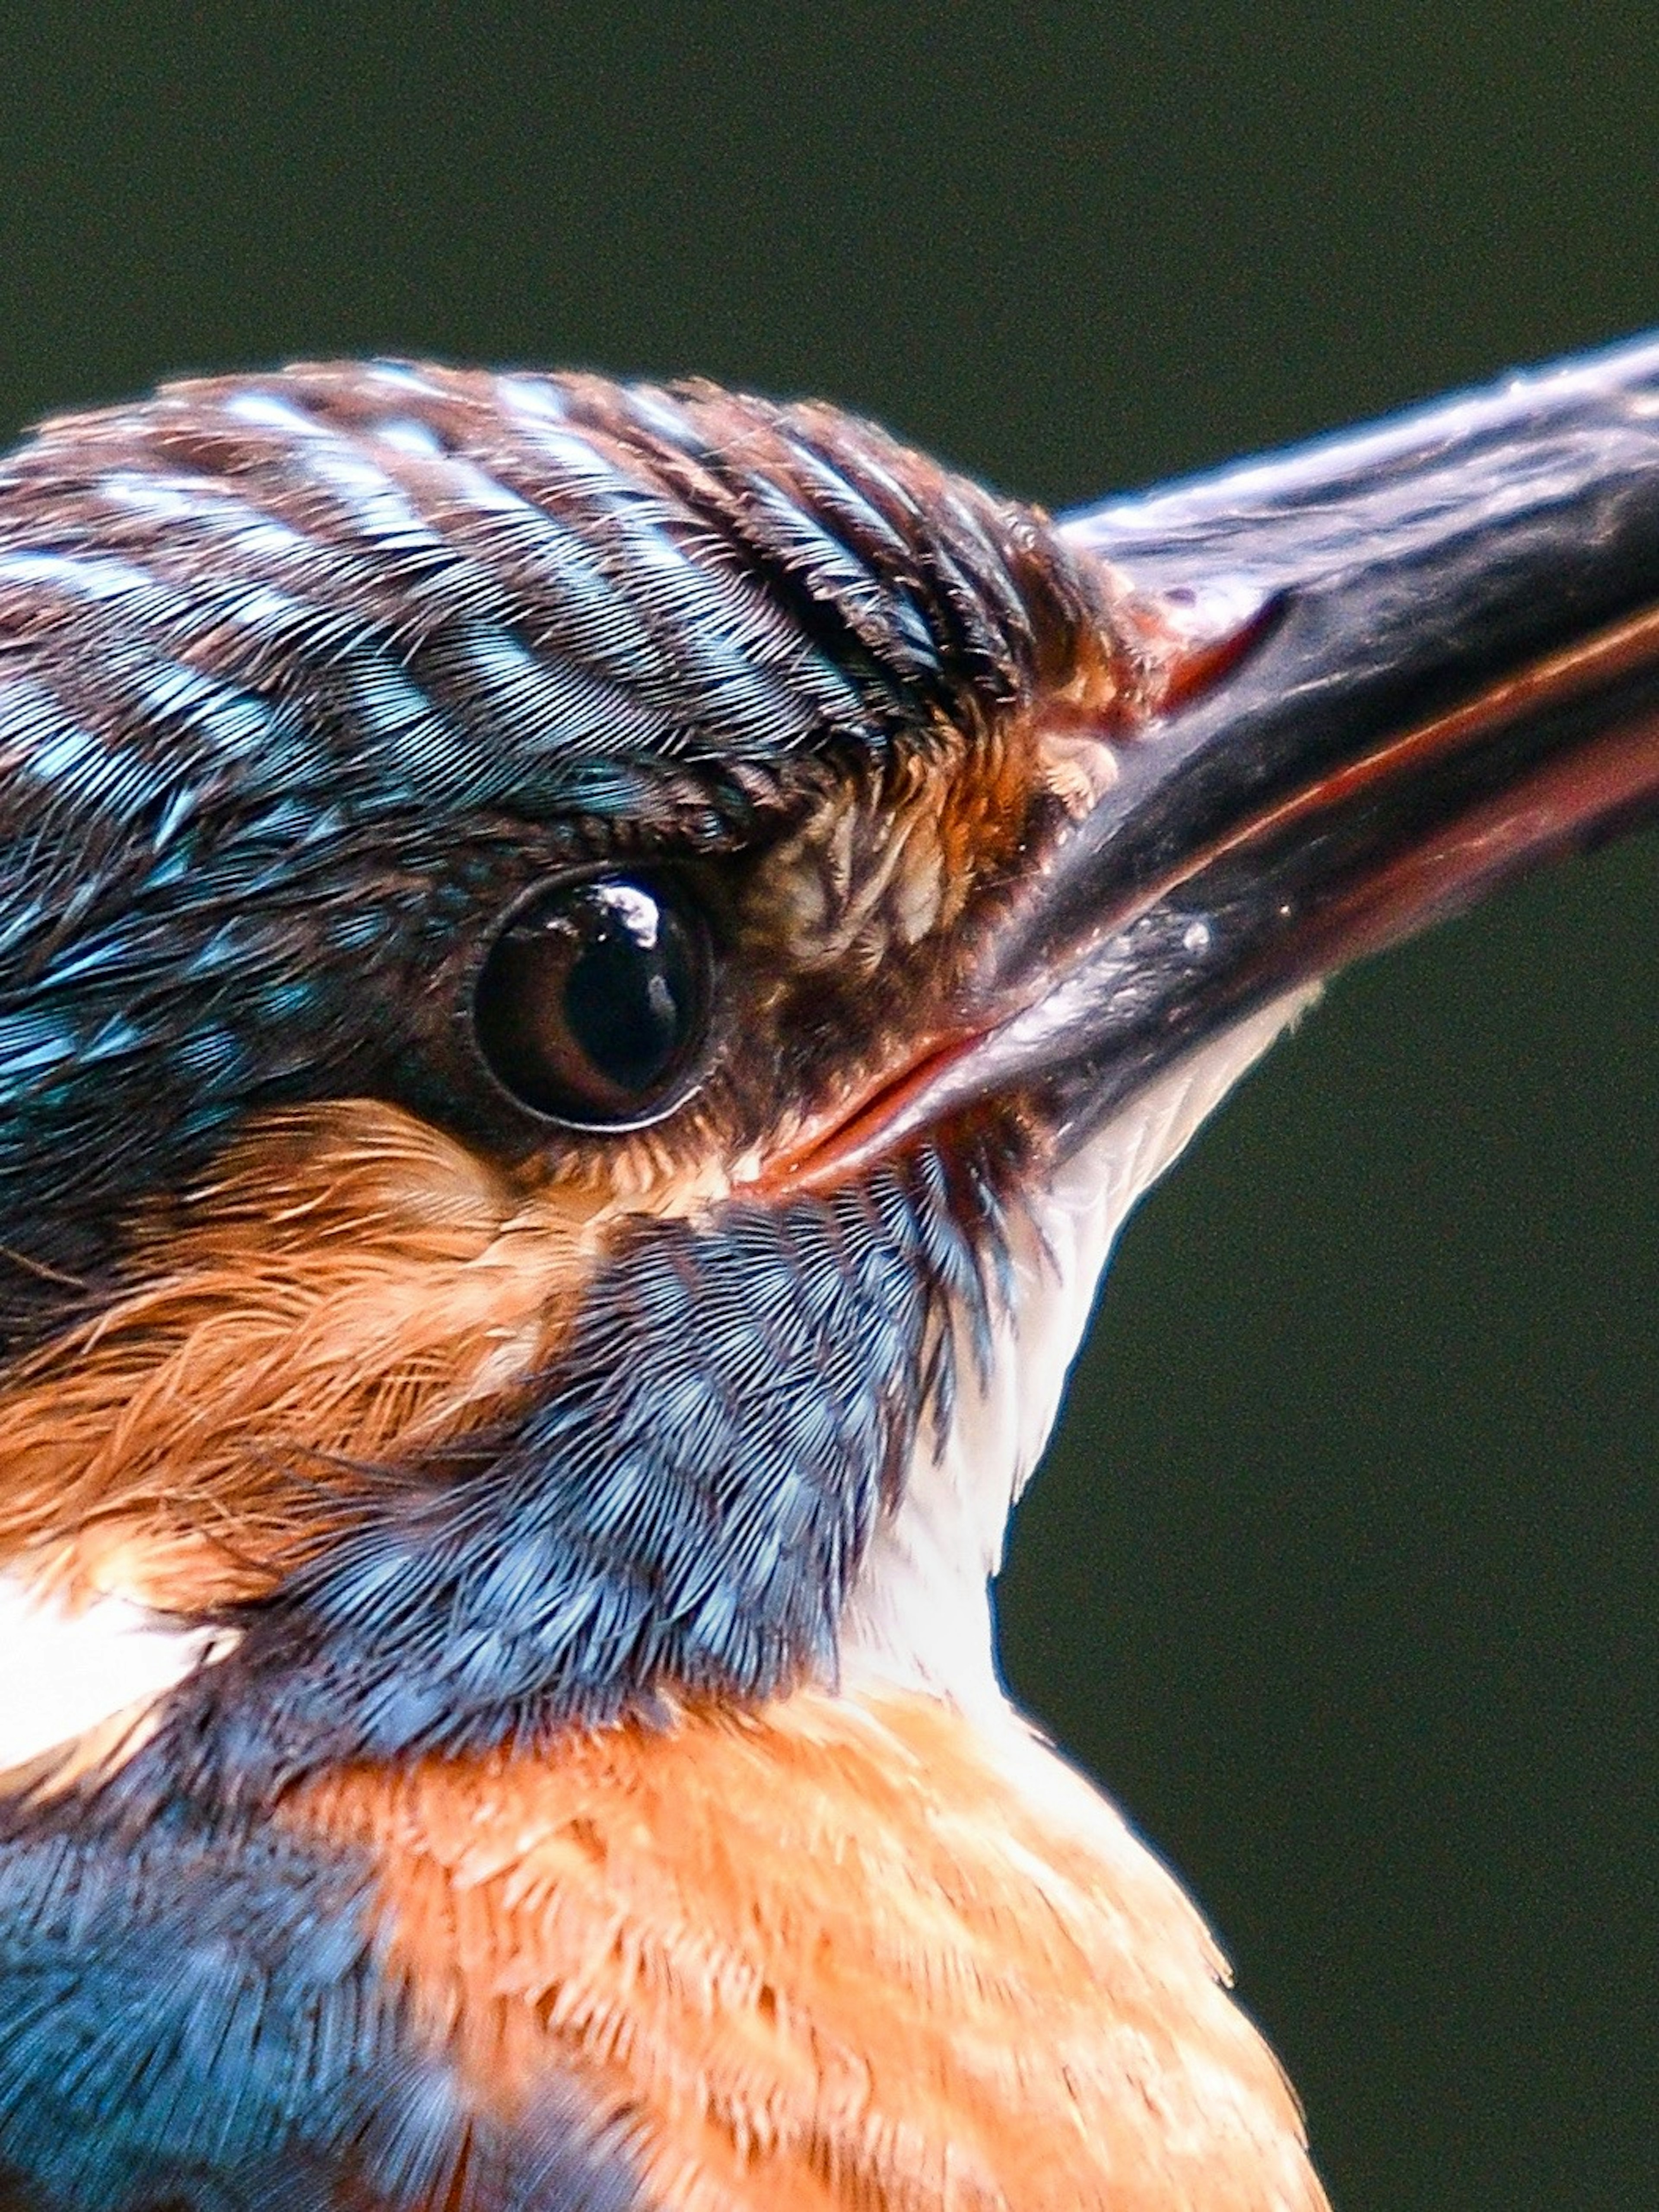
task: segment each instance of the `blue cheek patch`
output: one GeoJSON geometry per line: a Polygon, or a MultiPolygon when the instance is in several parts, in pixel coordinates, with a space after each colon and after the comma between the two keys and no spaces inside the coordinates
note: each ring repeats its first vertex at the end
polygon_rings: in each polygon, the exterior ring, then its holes
{"type": "Polygon", "coordinates": [[[661,1691],[753,1700],[834,1673],[843,1601],[878,1515],[901,1494],[929,1413],[946,1418],[958,1358],[982,1364],[989,1352],[996,1215],[926,1157],[880,1170],[868,1187],[779,1206],[731,1206],[707,1224],[642,1220],[596,1276],[564,1352],[532,1389],[535,1404],[510,1431],[478,1440],[459,1465],[405,1469],[369,1492],[353,1525],[248,1621],[242,1645],[185,1693],[175,1725],[135,1759],[112,1787],[137,1804],[179,1784],[231,1803],[258,1803],[302,1774],[335,1761],[464,1750],[652,1708],[661,1691]]]}

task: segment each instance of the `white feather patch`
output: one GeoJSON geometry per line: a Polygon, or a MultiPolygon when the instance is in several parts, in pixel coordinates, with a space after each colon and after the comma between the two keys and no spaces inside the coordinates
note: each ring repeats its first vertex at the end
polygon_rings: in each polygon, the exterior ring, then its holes
{"type": "Polygon", "coordinates": [[[0,1773],[28,1765],[125,1716],[138,1723],[145,1711],[198,1665],[224,1656],[235,1639],[217,1630],[182,1627],[122,1596],[106,1594],[85,1605],[70,1605],[58,1593],[12,1573],[0,1575],[0,1773]]]}
{"type": "Polygon", "coordinates": [[[1051,1187],[1030,1193],[1013,1257],[1015,1291],[1009,1312],[999,1317],[988,1388],[978,1388],[966,1358],[954,1420],[943,1443],[924,1432],[901,1501],[873,1534],[843,1616],[839,1659],[845,1685],[894,1684],[944,1696],[966,1711],[988,1715],[1005,1705],[996,1666],[989,1585],[1000,1564],[1007,1519],[1051,1432],[1113,1243],[1135,1203],[1173,1161],[1231,1087],[1318,993],[1310,986],[1275,1002],[1170,1067],[1066,1163],[1051,1187]]]}

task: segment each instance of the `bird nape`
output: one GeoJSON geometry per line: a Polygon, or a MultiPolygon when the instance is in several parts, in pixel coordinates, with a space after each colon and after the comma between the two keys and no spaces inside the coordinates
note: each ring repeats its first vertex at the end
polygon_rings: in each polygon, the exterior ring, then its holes
{"type": "Polygon", "coordinates": [[[1009,1509],[1040,1452],[1114,1232],[1212,1104],[1333,972],[1551,855],[1634,824],[1659,799],[1659,342],[1649,340],[1315,447],[1060,521],[986,493],[831,409],[563,376],[345,364],[176,385],[142,404],[50,422],[0,470],[0,2203],[10,2212],[709,2212],[1318,2207],[1297,2108],[1191,1905],[1110,1807],[1022,1725],[998,1685],[988,1593],[1009,1509]]]}

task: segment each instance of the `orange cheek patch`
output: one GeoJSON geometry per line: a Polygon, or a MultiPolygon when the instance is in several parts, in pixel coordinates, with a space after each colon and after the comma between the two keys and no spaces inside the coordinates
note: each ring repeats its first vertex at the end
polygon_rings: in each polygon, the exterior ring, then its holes
{"type": "Polygon", "coordinates": [[[132,1285],[100,1314],[23,1363],[0,1392],[0,1557],[91,1591],[109,1588],[167,1609],[191,1611],[264,1591],[326,1534],[369,1469],[450,1442],[501,1412],[551,1347],[592,1267],[603,1208],[522,1192],[461,1146],[393,1108],[354,1103],[274,1115],[223,1161],[212,1185],[142,1229],[130,1258],[132,1285]]]}
{"type": "Polygon", "coordinates": [[[1006,715],[977,732],[941,732],[932,746],[906,750],[876,775],[844,777],[794,834],[768,855],[750,895],[749,926],[799,972],[835,969],[870,975],[888,957],[952,932],[977,889],[1003,869],[1019,848],[1034,798],[1047,788],[1048,769],[1030,715],[1006,715]]]}
{"type": "Polygon", "coordinates": [[[1305,2162],[1294,2102],[1264,2046],[1217,1984],[1220,1966],[1201,1925],[1166,1873],[1077,1778],[1027,1737],[981,1735],[946,1706],[898,1692],[859,1704],[809,1692],[755,1714],[685,1711],[663,1731],[632,1726],[567,1740],[551,1753],[428,1761],[409,1771],[349,1770],[305,1788],[285,1814],[308,1834],[365,1849],[374,1863],[392,1962],[433,2040],[447,2050],[483,2107],[509,2118],[534,2105],[538,2081],[578,2076],[601,2111],[625,2116],[651,2201],[682,2212],[927,2212],[1011,2206],[1024,2212],[1194,2206],[1311,2212],[1323,2202],[1305,2162]]]}

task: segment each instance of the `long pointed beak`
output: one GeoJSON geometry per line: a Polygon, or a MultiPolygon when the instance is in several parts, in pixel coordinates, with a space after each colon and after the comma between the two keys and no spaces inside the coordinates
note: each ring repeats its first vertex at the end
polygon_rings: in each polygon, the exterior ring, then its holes
{"type": "Polygon", "coordinates": [[[1193,665],[1220,672],[1177,691],[1179,703],[1115,744],[1116,778],[999,928],[979,1009],[1018,1006],[917,1090],[884,1135],[994,1091],[1036,1090],[1062,1139],[1080,1139],[1164,1066],[1255,1009],[1470,903],[1495,884],[1558,854],[1603,841],[1659,814],[1659,337],[1650,337],[1344,436],[1068,518],[1070,542],[1107,562],[1146,616],[1196,637],[1193,665]]]}

